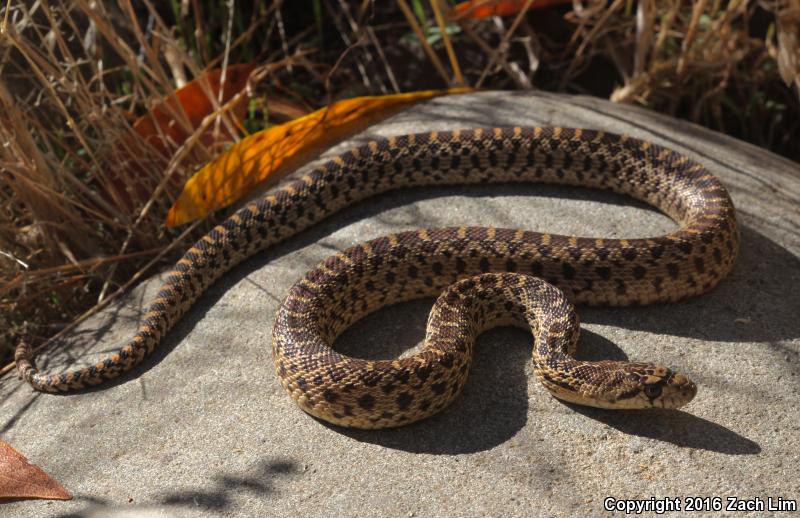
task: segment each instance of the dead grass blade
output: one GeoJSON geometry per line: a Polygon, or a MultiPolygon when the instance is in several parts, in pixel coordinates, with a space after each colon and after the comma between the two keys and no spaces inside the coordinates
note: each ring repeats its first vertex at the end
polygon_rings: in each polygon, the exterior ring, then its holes
{"type": "Polygon", "coordinates": [[[449,87],[451,83],[450,76],[446,71],[442,63],[428,41],[414,14],[406,0],[397,0],[397,4],[402,11],[408,23],[419,40],[425,53],[444,81],[449,87]]]}

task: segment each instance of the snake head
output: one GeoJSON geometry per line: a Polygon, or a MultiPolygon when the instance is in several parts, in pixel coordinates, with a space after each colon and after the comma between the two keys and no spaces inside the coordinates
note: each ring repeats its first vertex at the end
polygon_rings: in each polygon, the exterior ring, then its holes
{"type": "Polygon", "coordinates": [[[685,405],[693,399],[697,391],[696,385],[684,375],[676,373],[666,367],[649,363],[637,363],[606,360],[595,362],[587,362],[573,369],[568,377],[555,377],[544,368],[538,369],[537,373],[545,386],[555,396],[565,401],[593,407],[615,409],[668,408],[678,408],[685,405]],[[574,382],[583,379],[582,383],[574,382]]]}
{"type": "Polygon", "coordinates": [[[646,363],[626,363],[623,368],[625,373],[615,398],[614,408],[648,408],[652,407],[665,408],[679,408],[690,402],[697,393],[697,387],[689,378],[682,374],[677,373],[663,366],[646,363]]]}

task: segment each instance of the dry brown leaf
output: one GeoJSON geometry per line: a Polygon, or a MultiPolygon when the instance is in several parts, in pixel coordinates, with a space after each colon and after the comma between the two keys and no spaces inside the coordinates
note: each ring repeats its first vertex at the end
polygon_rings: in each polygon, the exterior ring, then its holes
{"type": "Polygon", "coordinates": [[[0,502],[22,499],[45,499],[68,500],[72,499],[72,495],[58,483],[37,466],[29,463],[26,458],[5,442],[0,441],[0,502]]]}

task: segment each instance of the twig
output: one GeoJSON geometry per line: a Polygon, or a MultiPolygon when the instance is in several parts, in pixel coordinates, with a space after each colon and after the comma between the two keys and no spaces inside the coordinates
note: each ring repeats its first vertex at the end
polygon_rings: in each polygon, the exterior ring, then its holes
{"type": "Polygon", "coordinates": [[[455,53],[452,46],[451,41],[446,29],[446,25],[437,0],[429,0],[431,6],[443,41],[455,76],[456,83],[459,87],[465,85],[461,70],[455,53]]]}
{"type": "Polygon", "coordinates": [[[29,265],[23,261],[19,259],[10,253],[0,250],[0,255],[2,255],[14,261],[27,270],[29,267],[29,265]]]}
{"type": "Polygon", "coordinates": [[[8,19],[11,6],[11,0],[7,0],[6,7],[3,19],[2,24],[0,24],[0,34],[5,34],[7,29],[8,23],[8,19]]]}
{"type": "MultiPolygon", "coordinates": [[[[570,79],[578,64],[583,57],[583,53],[588,45],[600,30],[605,27],[607,20],[617,11],[624,6],[625,0],[614,0],[611,5],[607,7],[599,19],[594,26],[584,38],[582,42],[574,53],[574,57],[563,75],[559,84],[559,90],[563,90],[570,79]]],[[[570,48],[573,47],[571,43],[570,48]]]]}
{"type": "Polygon", "coordinates": [[[370,41],[376,49],[376,51],[382,62],[386,71],[387,76],[395,93],[400,93],[400,88],[393,71],[386,57],[382,47],[372,27],[367,26],[365,31],[370,41]]]}
{"type": "Polygon", "coordinates": [[[693,42],[698,24],[707,4],[707,0],[698,0],[693,4],[692,17],[681,47],[681,54],[677,66],[677,74],[680,79],[685,74],[687,63],[686,57],[693,42]]]}
{"type": "Polygon", "coordinates": [[[450,85],[450,78],[438,56],[435,53],[426,38],[414,14],[406,1],[407,0],[397,0],[397,3],[403,12],[409,24],[419,39],[424,51],[436,69],[447,85],[450,85]]]}
{"type": "Polygon", "coordinates": [[[482,87],[483,82],[491,71],[500,55],[506,51],[510,38],[516,30],[518,26],[524,18],[525,14],[534,2],[534,0],[527,0],[520,11],[517,14],[511,26],[501,39],[501,41],[493,51],[488,62],[475,86],[478,88],[482,87]]]}

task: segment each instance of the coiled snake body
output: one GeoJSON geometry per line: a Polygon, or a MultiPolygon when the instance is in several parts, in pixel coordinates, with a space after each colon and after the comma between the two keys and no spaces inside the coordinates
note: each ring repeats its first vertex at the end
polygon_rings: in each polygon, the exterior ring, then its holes
{"type": "Polygon", "coordinates": [[[365,428],[383,428],[407,424],[438,412],[458,395],[466,380],[476,334],[499,324],[524,325],[532,330],[534,368],[539,379],[559,399],[606,408],[679,407],[693,398],[697,389],[687,377],[655,364],[614,361],[584,362],[572,358],[578,335],[578,319],[571,304],[626,306],[679,300],[711,290],[732,268],[739,240],[733,205],[723,186],[703,166],[680,154],[643,140],[588,130],[557,128],[496,128],[405,135],[374,141],[329,160],[326,164],[237,211],[189,249],[172,270],[132,341],[93,366],[58,374],[40,374],[30,361],[31,347],[23,341],[15,353],[19,374],[39,391],[66,392],[101,383],[127,371],[148,355],[206,288],[229,269],[257,251],[284,240],[346,206],[376,194],[403,187],[498,182],[543,182],[593,187],[623,193],[656,206],[681,225],[674,233],[646,239],[602,239],[544,234],[525,230],[478,227],[423,229],[386,236],[355,246],[328,258],[293,286],[278,312],[273,331],[273,354],[278,379],[304,411],[335,424],[365,428]],[[429,320],[423,352],[396,360],[366,361],[343,356],[329,347],[343,330],[368,313],[391,303],[439,295],[429,320]]]}

